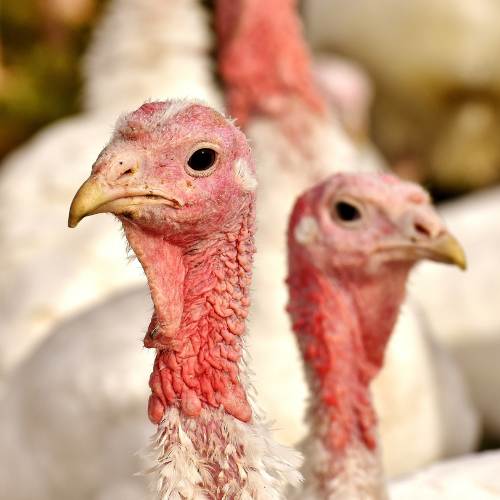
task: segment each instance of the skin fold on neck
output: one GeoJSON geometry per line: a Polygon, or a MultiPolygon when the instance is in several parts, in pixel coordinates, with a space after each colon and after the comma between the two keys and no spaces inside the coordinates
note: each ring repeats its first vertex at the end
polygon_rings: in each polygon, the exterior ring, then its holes
{"type": "Polygon", "coordinates": [[[327,276],[315,268],[306,257],[297,252],[292,259],[289,282],[291,298],[288,310],[292,315],[293,325],[303,356],[308,380],[313,396],[310,401],[308,415],[311,431],[305,446],[313,450],[305,454],[312,459],[303,469],[306,480],[304,494],[311,484],[311,490],[322,492],[325,499],[348,498],[352,494],[359,498],[386,498],[385,482],[377,445],[376,416],[372,405],[369,383],[382,367],[384,349],[394,326],[405,291],[405,283],[409,269],[408,264],[394,266],[372,276],[352,270],[327,276]],[[368,497],[357,496],[366,489],[368,497]],[[385,297],[385,300],[373,300],[374,296],[385,297]]]}
{"type": "Polygon", "coordinates": [[[252,412],[239,377],[238,363],[242,355],[242,336],[245,332],[245,321],[250,303],[249,290],[254,249],[254,203],[247,207],[247,216],[222,229],[219,233],[184,246],[176,245],[164,240],[160,234],[139,230],[133,223],[124,224],[127,237],[144,268],[150,285],[154,306],[153,317],[145,339],[145,346],[158,349],[150,384],[152,392],[149,404],[149,416],[152,423],[160,424],[167,407],[178,406],[189,418],[199,417],[202,408],[217,408],[222,405],[228,413],[245,422],[250,420],[252,412]]]}

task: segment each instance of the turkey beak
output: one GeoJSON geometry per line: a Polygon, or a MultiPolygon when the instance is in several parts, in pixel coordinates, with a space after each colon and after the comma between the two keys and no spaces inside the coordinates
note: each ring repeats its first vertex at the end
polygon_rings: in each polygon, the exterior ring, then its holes
{"type": "Polygon", "coordinates": [[[413,208],[401,217],[397,223],[401,231],[401,235],[405,241],[401,248],[408,258],[412,260],[426,259],[448,264],[456,265],[465,271],[466,267],[466,258],[463,249],[454,236],[451,235],[445,226],[441,217],[429,206],[425,206],[417,208],[413,208]]]}
{"type": "Polygon", "coordinates": [[[464,251],[454,236],[449,233],[445,226],[443,221],[429,205],[418,209],[413,209],[394,221],[398,228],[398,234],[395,239],[390,240],[378,247],[374,251],[379,251],[389,260],[414,262],[424,259],[455,265],[464,270],[466,269],[466,259],[464,251]]]}
{"type": "Polygon", "coordinates": [[[180,209],[184,203],[172,195],[166,186],[151,187],[141,179],[139,175],[142,160],[135,155],[127,153],[123,155],[117,156],[108,161],[94,167],[94,172],[84,183],[77,192],[71,204],[68,223],[69,227],[74,228],[86,216],[107,212],[116,214],[126,213],[135,213],[142,205],[155,205],[160,204],[180,209]]]}
{"type": "Polygon", "coordinates": [[[415,248],[416,252],[420,257],[448,264],[456,265],[464,271],[467,267],[465,254],[461,246],[454,236],[447,232],[445,232],[436,238],[425,240],[420,240],[415,243],[415,248]]]}
{"type": "Polygon", "coordinates": [[[78,190],[73,200],[70,208],[68,224],[69,228],[75,228],[82,219],[87,216],[90,215],[101,206],[112,199],[109,192],[109,188],[103,180],[93,174],[78,190]]]}

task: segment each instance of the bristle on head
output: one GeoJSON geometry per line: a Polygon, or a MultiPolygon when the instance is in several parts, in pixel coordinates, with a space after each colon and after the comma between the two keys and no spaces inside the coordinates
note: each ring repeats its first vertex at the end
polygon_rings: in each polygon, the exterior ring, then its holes
{"type": "Polygon", "coordinates": [[[137,138],[162,126],[190,107],[193,106],[201,106],[208,107],[207,103],[200,99],[173,99],[165,101],[149,101],[144,103],[141,107],[134,111],[129,113],[125,113],[120,116],[115,126],[115,133],[112,138],[112,140],[118,136],[122,136],[129,139],[137,138]]]}

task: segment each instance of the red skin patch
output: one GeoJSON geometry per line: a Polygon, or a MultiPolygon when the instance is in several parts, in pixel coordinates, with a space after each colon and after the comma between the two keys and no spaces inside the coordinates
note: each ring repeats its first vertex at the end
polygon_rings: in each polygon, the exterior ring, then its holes
{"type": "Polygon", "coordinates": [[[248,213],[224,231],[184,248],[167,243],[159,236],[139,230],[135,225],[124,222],[127,237],[144,267],[150,286],[155,307],[153,318],[144,342],[146,347],[156,348],[158,352],[150,380],[151,394],[148,410],[150,420],[159,425],[167,407],[174,405],[181,408],[188,417],[197,418],[203,407],[217,408],[222,404],[228,413],[245,422],[250,420],[252,412],[239,378],[238,362],[242,354],[242,336],[245,332],[245,321],[250,303],[249,290],[254,249],[253,243],[255,210],[253,202],[245,208],[248,213]]]}
{"type": "Polygon", "coordinates": [[[357,319],[352,313],[352,309],[341,293],[335,293],[328,279],[320,274],[308,260],[293,253],[289,259],[293,262],[290,277],[288,281],[291,297],[288,311],[292,317],[293,325],[305,363],[311,367],[319,383],[317,391],[315,407],[312,412],[323,416],[328,415],[327,434],[323,437],[329,450],[343,450],[354,436],[360,437],[370,449],[374,449],[376,445],[375,431],[376,419],[370,400],[368,383],[376,373],[378,367],[362,365],[367,361],[362,342],[362,333],[357,319]],[[367,378],[366,368],[372,372],[367,378]]]}
{"type": "Polygon", "coordinates": [[[238,124],[245,128],[250,116],[257,114],[277,116],[288,113],[291,98],[301,101],[311,113],[322,116],[325,112],[325,105],[320,97],[315,85],[310,66],[310,58],[303,38],[295,0],[218,0],[216,12],[216,28],[218,36],[219,69],[225,84],[230,116],[238,118],[238,124]]]}
{"type": "Polygon", "coordinates": [[[398,315],[400,306],[405,296],[406,279],[413,263],[405,263],[388,267],[376,275],[364,272],[363,263],[350,268],[330,267],[326,273],[318,262],[312,263],[306,247],[295,241],[294,229],[305,214],[310,216],[309,201],[304,194],[296,204],[290,224],[289,239],[289,277],[287,281],[290,293],[288,309],[310,379],[315,396],[312,402],[311,413],[314,421],[312,428],[332,453],[342,453],[351,442],[362,441],[370,451],[376,449],[376,416],[372,406],[369,385],[382,367],[385,349],[398,315]]]}

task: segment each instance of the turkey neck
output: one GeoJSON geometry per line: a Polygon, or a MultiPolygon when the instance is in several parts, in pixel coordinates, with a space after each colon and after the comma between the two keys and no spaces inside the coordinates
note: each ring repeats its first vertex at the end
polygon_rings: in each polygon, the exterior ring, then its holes
{"type": "Polygon", "coordinates": [[[153,423],[160,424],[167,409],[176,407],[188,418],[197,418],[203,409],[218,409],[222,404],[226,412],[245,422],[250,420],[252,413],[240,375],[239,361],[242,355],[242,337],[245,332],[245,321],[250,303],[249,293],[254,247],[255,219],[255,205],[253,200],[244,207],[244,216],[228,224],[218,232],[186,241],[178,236],[170,237],[140,229],[133,223],[123,220],[127,238],[145,270],[154,304],[154,313],[144,341],[146,347],[157,348],[157,354],[150,382],[152,393],[149,401],[148,414],[153,423]]]}
{"type": "Polygon", "coordinates": [[[317,498],[326,499],[360,498],[367,499],[387,499],[384,477],[377,447],[376,416],[372,406],[369,383],[382,367],[384,350],[396,320],[404,295],[409,266],[404,265],[388,268],[374,276],[356,270],[336,272],[327,276],[314,267],[300,252],[291,253],[290,260],[290,303],[288,307],[304,361],[312,396],[307,415],[311,426],[309,436],[305,443],[307,460],[303,472],[306,480],[304,490],[314,489],[317,498]]]}
{"type": "Polygon", "coordinates": [[[297,13],[295,0],[220,0],[216,3],[215,20],[218,42],[218,57],[219,71],[225,83],[230,116],[238,117],[238,124],[245,128],[252,115],[259,114],[282,118],[285,126],[289,114],[290,106],[300,102],[302,113],[307,112],[323,116],[326,112],[326,107],[319,94],[312,76],[308,51],[301,35],[300,21],[297,13]]]}

